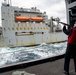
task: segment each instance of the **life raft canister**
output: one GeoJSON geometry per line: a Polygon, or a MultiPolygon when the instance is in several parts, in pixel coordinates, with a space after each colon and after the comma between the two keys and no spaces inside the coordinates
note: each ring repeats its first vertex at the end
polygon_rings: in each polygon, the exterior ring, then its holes
{"type": "Polygon", "coordinates": [[[41,17],[31,17],[31,20],[34,21],[42,21],[44,19],[41,17]]]}
{"type": "Polygon", "coordinates": [[[44,19],[41,17],[31,17],[31,18],[27,16],[16,16],[15,19],[17,21],[22,21],[27,20],[38,21],[42,21],[44,19]]]}
{"type": "Polygon", "coordinates": [[[15,17],[16,21],[20,21],[29,20],[31,18],[27,16],[17,16],[15,17]]]}

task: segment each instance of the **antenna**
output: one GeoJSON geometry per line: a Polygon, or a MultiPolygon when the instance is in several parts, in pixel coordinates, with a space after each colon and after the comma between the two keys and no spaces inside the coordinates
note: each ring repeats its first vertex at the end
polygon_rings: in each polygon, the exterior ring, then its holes
{"type": "Polygon", "coordinates": [[[9,5],[13,5],[12,4],[11,0],[8,0],[8,2],[5,0],[3,1],[9,5]]]}
{"type": "Polygon", "coordinates": [[[9,4],[9,0],[8,0],[8,4],[9,4]]]}
{"type": "Polygon", "coordinates": [[[12,7],[12,1],[10,0],[10,4],[12,7]]]}

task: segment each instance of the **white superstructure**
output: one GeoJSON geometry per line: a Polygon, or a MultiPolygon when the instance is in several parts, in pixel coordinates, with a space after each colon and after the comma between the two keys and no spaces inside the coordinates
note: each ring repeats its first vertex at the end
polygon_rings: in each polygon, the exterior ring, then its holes
{"type": "Polygon", "coordinates": [[[43,12],[39,12],[41,11],[35,7],[30,8],[32,9],[22,8],[16,7],[9,5],[11,4],[3,3],[1,8],[2,18],[2,39],[0,39],[1,42],[1,40],[3,41],[1,45],[0,46],[14,47],[19,46],[28,46],[35,45],[43,43],[50,43],[63,41],[67,40],[67,36],[63,33],[59,24],[58,25],[54,25],[54,24],[51,17],[51,19],[48,19],[48,15],[47,17],[46,12],[42,13],[43,12]]]}

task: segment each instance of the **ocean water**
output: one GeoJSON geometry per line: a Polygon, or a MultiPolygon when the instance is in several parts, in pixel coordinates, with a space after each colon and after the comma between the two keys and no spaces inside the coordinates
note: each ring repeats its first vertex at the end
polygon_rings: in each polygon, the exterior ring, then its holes
{"type": "Polygon", "coordinates": [[[50,57],[56,56],[64,54],[66,50],[67,42],[63,42],[61,43],[47,44],[43,43],[37,46],[27,47],[23,47],[9,48],[0,48],[0,67],[5,66],[7,65],[16,63],[25,61],[25,62],[33,60],[45,58],[50,57]]]}

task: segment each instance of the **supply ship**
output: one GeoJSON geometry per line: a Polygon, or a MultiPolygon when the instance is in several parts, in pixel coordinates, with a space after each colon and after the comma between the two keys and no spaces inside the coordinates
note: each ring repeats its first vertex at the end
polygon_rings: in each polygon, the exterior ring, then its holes
{"type": "Polygon", "coordinates": [[[37,45],[43,43],[48,43],[61,42],[67,40],[67,37],[63,32],[60,24],[58,23],[60,19],[59,18],[55,18],[55,19],[57,22],[56,26],[55,23],[54,24],[52,20],[53,18],[52,16],[49,20],[48,17],[46,14],[46,12],[43,12],[43,13],[38,9],[35,7],[29,8],[31,9],[27,8],[21,8],[14,6],[13,7],[10,2],[9,5],[6,1],[3,3],[2,2],[1,11],[2,19],[1,17],[2,23],[2,28],[0,30],[1,31],[0,34],[0,47],[10,47],[25,46],[30,46],[37,45]]]}

